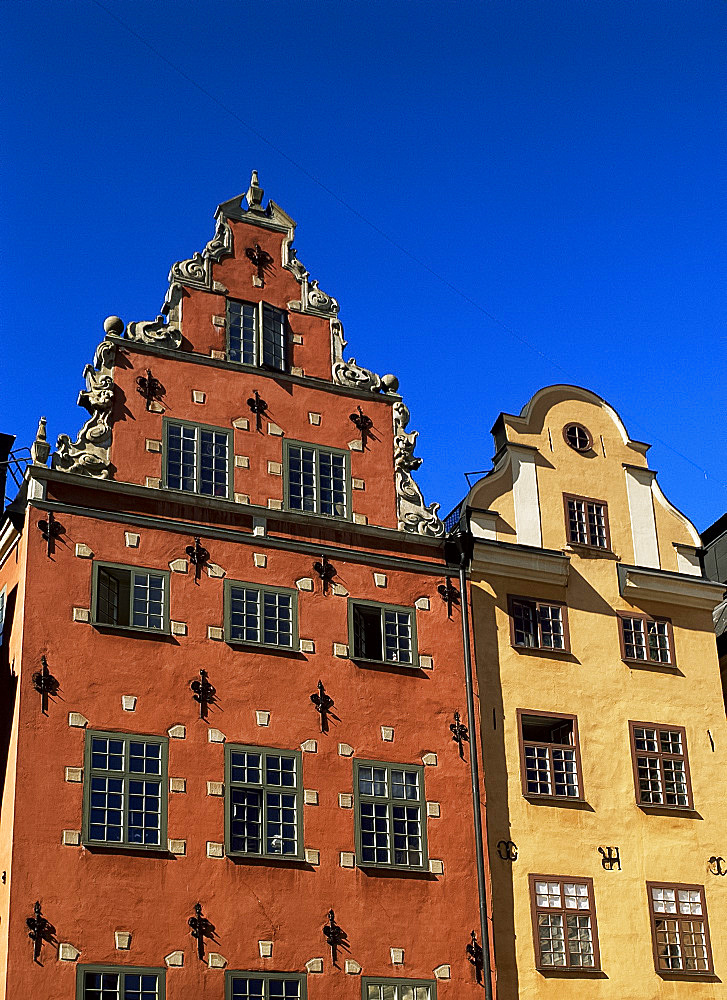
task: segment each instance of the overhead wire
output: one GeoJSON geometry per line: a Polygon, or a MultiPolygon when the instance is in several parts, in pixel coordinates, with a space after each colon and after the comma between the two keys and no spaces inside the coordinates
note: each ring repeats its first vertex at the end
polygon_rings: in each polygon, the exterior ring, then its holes
{"type": "MultiPolygon", "coordinates": [[[[215,94],[202,85],[145,38],[123,19],[99,0],[90,1],[99,8],[183,79],[215,104],[244,128],[302,174],[365,225],[501,329],[538,356],[567,379],[571,376],[560,363],[490,311],[474,298],[397,241],[393,237],[333,190],[288,153],[247,121],[215,94]]],[[[713,476],[703,467],[657,436],[653,435],[639,420],[632,420],[628,414],[629,424],[644,427],[652,440],[668,450],[702,473],[707,481],[713,482],[727,490],[727,484],[713,476]]]]}

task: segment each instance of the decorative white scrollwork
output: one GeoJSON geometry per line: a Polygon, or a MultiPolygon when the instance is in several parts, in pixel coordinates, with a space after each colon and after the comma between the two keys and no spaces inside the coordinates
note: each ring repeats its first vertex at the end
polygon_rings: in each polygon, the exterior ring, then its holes
{"type": "MultiPolygon", "coordinates": [[[[87,365],[84,370],[86,389],[79,394],[78,403],[90,413],[90,418],[82,427],[74,443],[68,435],[63,434],[58,437],[56,448],[52,461],[52,467],[60,471],[102,479],[112,479],[112,470],[109,453],[112,437],[111,423],[114,398],[114,385],[113,370],[117,345],[109,340],[104,340],[96,350],[93,365],[87,365]]],[[[113,332],[113,328],[109,330],[107,321],[107,332],[113,332]]]]}
{"type": "Polygon", "coordinates": [[[127,339],[149,346],[153,346],[176,350],[180,348],[182,341],[182,332],[176,324],[166,321],[165,315],[159,315],[155,321],[130,322],[127,326],[125,335],[127,339]]]}
{"type": "Polygon", "coordinates": [[[168,277],[170,284],[176,282],[191,287],[207,291],[211,291],[213,287],[213,278],[212,263],[218,263],[233,253],[233,239],[232,230],[228,223],[222,218],[218,218],[214,237],[207,244],[202,252],[196,252],[192,258],[172,264],[168,277]]]}
{"type": "Polygon", "coordinates": [[[444,524],[437,515],[440,505],[436,503],[426,505],[421,491],[410,474],[421,466],[422,459],[414,455],[414,451],[418,432],[406,432],[410,417],[409,411],[404,402],[400,401],[393,404],[394,440],[394,465],[398,520],[400,529],[417,534],[440,538],[445,532],[444,524]]]}
{"type": "Polygon", "coordinates": [[[347,361],[334,362],[332,369],[332,377],[334,383],[351,388],[355,388],[363,390],[379,391],[381,387],[381,377],[375,373],[358,365],[354,357],[347,361]]]}

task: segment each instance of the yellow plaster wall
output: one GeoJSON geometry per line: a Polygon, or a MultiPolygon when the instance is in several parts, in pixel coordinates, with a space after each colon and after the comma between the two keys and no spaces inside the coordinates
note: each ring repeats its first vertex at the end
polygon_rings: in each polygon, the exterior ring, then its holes
{"type": "MultiPolygon", "coordinates": [[[[510,439],[540,447],[538,470],[544,547],[563,550],[565,542],[562,492],[575,492],[608,502],[614,555],[572,552],[568,586],[560,588],[493,576],[486,580],[472,576],[473,623],[480,696],[498,983],[498,1000],[588,1000],[602,997],[611,1000],[703,999],[727,997],[727,879],[710,875],[708,859],[715,854],[727,857],[727,729],[710,611],[664,604],[644,606],[641,611],[672,618],[677,667],[671,670],[627,665],[621,658],[616,611],[633,607],[619,595],[616,561],[634,562],[623,462],[645,466],[644,455],[625,445],[609,413],[594,404],[560,397],[528,433],[508,427],[510,439]],[[529,873],[593,878],[603,975],[542,974],[536,971],[528,880],[529,873]],[[645,881],[697,883],[705,888],[717,980],[666,979],[655,972],[645,881]],[[532,803],[522,796],[516,709],[577,714],[586,806],[532,803]],[[646,813],[636,806],[628,720],[685,726],[695,808],[691,815],[646,813]],[[511,646],[507,594],[567,601],[572,654],[516,650],[511,646]],[[602,434],[606,453],[586,460],[564,444],[561,427],[571,419],[584,423],[597,441],[602,434]],[[619,846],[623,870],[610,872],[602,869],[598,846],[619,846]],[[495,846],[502,840],[514,840],[519,853],[515,863],[500,860],[495,846]]],[[[660,551],[669,571],[677,571],[673,542],[695,544],[685,523],[657,503],[656,521],[660,551]]],[[[485,480],[473,490],[472,505],[500,510],[510,499],[508,477],[500,475],[498,484],[485,480]]]]}

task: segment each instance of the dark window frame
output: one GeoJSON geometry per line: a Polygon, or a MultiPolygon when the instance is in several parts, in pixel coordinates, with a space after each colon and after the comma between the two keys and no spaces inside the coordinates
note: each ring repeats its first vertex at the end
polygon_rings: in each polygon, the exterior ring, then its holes
{"type": "MultiPolygon", "coordinates": [[[[253,970],[225,970],[225,1000],[233,1000],[233,985],[235,978],[251,978],[263,980],[267,985],[270,981],[291,980],[297,980],[300,984],[300,1000],[307,1000],[307,977],[306,973],[290,972],[272,972],[253,970]]],[[[264,1000],[269,1000],[269,989],[266,985],[264,989],[264,1000]]]]}
{"type": "Polygon", "coordinates": [[[570,977],[583,975],[588,976],[601,971],[600,952],[595,898],[592,878],[583,876],[529,874],[529,890],[534,944],[535,966],[538,971],[564,974],[570,977]],[[541,956],[538,916],[541,913],[562,913],[564,917],[563,928],[566,965],[543,965],[541,956]],[[564,905],[560,908],[550,907],[546,909],[537,907],[536,882],[557,882],[560,886],[561,901],[564,901],[564,883],[587,885],[589,906],[588,910],[569,910],[564,905]],[[570,965],[570,953],[568,948],[567,915],[590,915],[594,964],[590,966],[570,965]]]}
{"type": "Polygon", "coordinates": [[[84,846],[114,850],[167,853],[168,847],[168,754],[169,738],[155,735],[92,729],[85,731],[82,842],[84,846]],[[97,840],[90,837],[91,780],[94,775],[115,777],[123,780],[124,790],[123,831],[128,832],[128,784],[130,780],[156,780],[157,776],[131,771],[125,767],[123,771],[106,771],[92,768],[92,742],[94,737],[112,740],[120,740],[124,742],[124,758],[128,761],[128,745],[132,742],[154,743],[161,745],[160,764],[161,773],[158,777],[160,788],[160,815],[159,844],[143,844],[132,842],[125,837],[118,841],[97,840]]]}
{"type": "Polygon", "coordinates": [[[375,664],[389,667],[415,670],[419,668],[419,659],[416,612],[416,608],[369,600],[349,598],[348,603],[348,632],[349,658],[358,662],[375,664]],[[360,607],[378,610],[380,614],[382,643],[382,658],[376,658],[359,655],[355,652],[354,637],[354,616],[356,607],[360,607]],[[384,615],[386,611],[408,614],[410,619],[412,658],[410,663],[394,660],[385,659],[385,622],[384,615]]]}
{"type": "Polygon", "coordinates": [[[165,1000],[166,994],[166,968],[154,967],[126,966],[103,964],[85,964],[77,966],[76,983],[76,1000],[86,1000],[85,973],[97,973],[118,974],[120,978],[120,998],[123,1000],[124,992],[124,984],[123,980],[126,975],[146,975],[155,974],[158,978],[158,1000],[165,1000]]]}
{"type": "Polygon", "coordinates": [[[694,812],[693,794],[689,763],[689,758],[686,729],[681,726],[659,723],[635,721],[629,721],[629,733],[636,804],[643,810],[666,810],[678,812],[694,812]],[[657,757],[662,794],[663,799],[666,794],[665,790],[666,784],[663,763],[664,759],[676,759],[683,760],[688,804],[669,804],[664,801],[660,803],[642,801],[638,769],[638,755],[653,757],[657,757]],[[652,729],[656,731],[660,749],[656,751],[637,751],[635,741],[635,728],[652,729]],[[664,753],[660,746],[660,735],[661,731],[680,732],[683,754],[664,753]]]}
{"type": "MultiPolygon", "coordinates": [[[[577,715],[573,714],[517,708],[516,712],[521,768],[521,787],[523,796],[527,799],[549,802],[553,804],[572,803],[582,803],[586,801],[585,797],[577,715]],[[527,773],[525,749],[526,742],[529,745],[546,745],[550,747],[568,747],[574,750],[579,795],[575,796],[561,795],[554,793],[542,793],[529,791],[527,785],[527,773]],[[572,723],[573,744],[546,743],[543,741],[525,740],[523,734],[523,720],[530,717],[537,718],[550,718],[572,723]]],[[[555,785],[552,753],[549,757],[549,772],[551,780],[551,787],[555,785]]]]}
{"type": "Polygon", "coordinates": [[[253,369],[276,373],[290,373],[290,336],[288,311],[265,301],[254,302],[229,296],[226,300],[226,360],[233,365],[248,369],[253,369]],[[255,341],[254,350],[256,359],[254,363],[235,360],[231,358],[231,314],[230,305],[231,301],[242,306],[250,306],[255,310],[254,319],[254,337],[255,341]],[[267,362],[263,359],[264,335],[264,320],[266,308],[282,315],[283,320],[282,339],[282,355],[283,367],[278,367],[267,362]]]}
{"type": "Polygon", "coordinates": [[[384,870],[420,872],[429,872],[426,795],[424,772],[424,765],[416,764],[355,758],[353,764],[355,847],[356,867],[367,869],[372,868],[384,870]],[[393,806],[397,803],[418,805],[422,858],[421,865],[401,864],[394,862],[364,861],[362,857],[362,828],[360,812],[361,802],[387,803],[388,831],[388,841],[390,858],[394,853],[393,806]],[[387,786],[389,791],[388,796],[362,795],[359,790],[359,769],[366,766],[384,768],[387,772],[387,786]],[[391,773],[392,769],[418,773],[419,799],[415,802],[404,798],[394,800],[391,791],[391,773]]]}
{"type": "MultiPolygon", "coordinates": [[[[705,889],[703,885],[668,882],[646,881],[647,898],[650,920],[653,953],[655,970],[658,975],[667,977],[688,978],[701,978],[714,976],[714,960],[712,951],[705,889]],[[656,920],[664,917],[675,919],[679,922],[690,919],[690,915],[674,914],[657,914],[654,908],[652,889],[674,889],[678,895],[678,890],[698,891],[701,897],[702,913],[700,918],[704,924],[705,943],[707,954],[708,969],[702,970],[674,969],[663,969],[659,967],[659,958],[656,925],[656,920]]],[[[680,928],[680,943],[682,933],[680,928]]]]}
{"type": "Polygon", "coordinates": [[[624,662],[644,666],[671,668],[676,667],[676,660],[673,630],[671,619],[661,616],[651,616],[635,611],[617,611],[621,657],[624,662]],[[624,619],[642,620],[644,627],[645,652],[650,653],[648,638],[648,622],[666,624],[669,647],[670,659],[666,661],[655,659],[648,655],[644,659],[627,656],[624,629],[624,619]]]}
{"type": "Polygon", "coordinates": [[[575,421],[569,421],[563,428],[563,438],[568,447],[580,454],[584,454],[593,449],[593,437],[590,431],[582,423],[575,421]],[[579,448],[572,444],[567,435],[570,428],[576,428],[580,431],[584,432],[587,438],[587,445],[583,448],[579,448]]]}
{"type": "Polygon", "coordinates": [[[160,569],[98,560],[94,560],[92,564],[91,597],[91,623],[97,628],[103,630],[138,633],[149,635],[169,635],[171,630],[170,615],[170,586],[171,574],[169,569],[160,569]],[[100,621],[98,617],[99,582],[98,583],[99,569],[120,570],[130,573],[129,603],[130,619],[133,615],[134,573],[146,573],[164,578],[163,624],[161,629],[129,624],[120,624],[100,621]]]}
{"type": "MultiPolygon", "coordinates": [[[[563,492],[565,528],[567,543],[573,546],[580,547],[597,552],[612,552],[609,515],[607,502],[596,498],[563,492]],[[591,534],[589,530],[589,542],[584,542],[571,538],[569,510],[568,501],[579,501],[589,504],[597,504],[603,508],[606,546],[602,546],[591,541],[591,534]]],[[[586,522],[588,526],[587,512],[586,508],[586,522]]]]}
{"type": "Polygon", "coordinates": [[[562,654],[571,652],[569,624],[568,617],[568,607],[565,602],[554,600],[544,600],[516,595],[508,595],[508,612],[510,624],[510,636],[511,646],[515,649],[521,651],[548,654],[562,654]],[[564,646],[560,648],[543,645],[541,640],[542,632],[540,619],[538,614],[540,607],[557,607],[561,609],[561,618],[564,646]],[[526,604],[534,608],[538,641],[538,645],[532,646],[516,643],[514,604],[526,604]]]}
{"type": "MultiPolygon", "coordinates": [[[[283,749],[253,745],[225,743],[225,853],[228,857],[244,860],[271,860],[279,862],[290,862],[303,861],[305,857],[304,844],[304,800],[302,754],[300,750],[283,749]],[[297,837],[297,850],[295,854],[271,853],[264,850],[257,852],[232,851],[232,801],[231,792],[233,788],[248,788],[261,791],[263,818],[266,814],[265,793],[267,789],[284,792],[284,788],[267,784],[265,780],[265,759],[268,754],[295,758],[296,762],[296,788],[289,794],[295,794],[296,802],[297,837]],[[232,755],[236,752],[247,752],[261,754],[261,784],[232,782],[232,755]]],[[[266,820],[262,818],[261,847],[266,843],[266,820]]]]}
{"type": "Polygon", "coordinates": [[[162,439],[163,443],[162,468],[162,488],[189,496],[200,497],[204,499],[228,500],[232,498],[234,490],[234,442],[233,429],[187,420],[164,417],[162,439]],[[177,487],[170,487],[168,473],[169,443],[169,430],[171,426],[225,434],[228,440],[227,451],[227,493],[223,495],[202,493],[199,489],[201,478],[201,449],[199,445],[199,436],[196,440],[195,461],[195,480],[198,488],[194,490],[184,490],[177,487]]]}
{"type": "Polygon", "coordinates": [[[348,450],[326,445],[321,445],[294,439],[283,438],[283,467],[284,509],[308,517],[321,517],[328,521],[341,522],[352,522],[352,489],[351,458],[348,450]],[[291,447],[311,449],[315,452],[316,511],[308,511],[291,507],[290,500],[289,452],[291,447]],[[324,513],[320,511],[320,457],[322,453],[341,456],[344,460],[344,473],[346,501],[346,511],[345,515],[324,513]]]}
{"type": "Polygon", "coordinates": [[[430,991],[430,995],[429,1000],[437,1000],[437,985],[436,980],[414,979],[405,977],[363,976],[361,982],[361,992],[362,1000],[368,1000],[368,986],[399,986],[412,987],[417,988],[428,987],[430,991]]]}
{"type": "Polygon", "coordinates": [[[298,653],[300,644],[299,635],[299,628],[298,593],[297,589],[229,579],[225,578],[223,589],[223,608],[225,640],[229,645],[251,647],[263,649],[287,651],[289,653],[298,653]],[[289,595],[291,599],[291,645],[268,643],[263,640],[255,640],[233,637],[231,633],[232,628],[231,613],[232,592],[233,588],[244,588],[260,592],[260,607],[262,607],[264,593],[289,595]]]}

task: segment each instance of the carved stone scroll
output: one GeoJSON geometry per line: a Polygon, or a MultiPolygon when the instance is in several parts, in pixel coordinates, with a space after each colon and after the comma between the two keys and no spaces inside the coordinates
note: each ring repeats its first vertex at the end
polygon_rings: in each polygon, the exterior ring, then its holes
{"type": "Polygon", "coordinates": [[[403,402],[393,404],[395,485],[399,528],[405,531],[432,537],[441,537],[445,530],[444,525],[437,515],[440,505],[436,503],[426,505],[421,491],[410,474],[421,466],[422,458],[413,455],[418,432],[406,432],[410,417],[409,410],[403,402]]]}
{"type": "Polygon", "coordinates": [[[152,321],[133,322],[128,324],[125,335],[127,339],[142,344],[176,350],[180,348],[182,341],[182,333],[178,326],[171,322],[167,322],[165,315],[159,315],[156,320],[152,321]]]}
{"type": "MultiPolygon", "coordinates": [[[[96,350],[93,365],[87,365],[84,370],[86,389],[79,394],[78,403],[90,413],[90,417],[82,427],[75,442],[67,435],[63,434],[58,437],[56,449],[52,459],[52,467],[60,471],[102,479],[112,478],[109,454],[112,437],[111,423],[114,394],[113,370],[115,361],[116,344],[105,339],[96,350]]],[[[123,324],[115,317],[110,317],[104,325],[107,333],[116,333],[123,329],[123,324]]]]}
{"type": "Polygon", "coordinates": [[[233,253],[233,240],[232,229],[223,218],[218,218],[214,239],[209,241],[203,251],[195,253],[192,258],[173,264],[168,277],[170,284],[175,282],[205,291],[213,291],[213,276],[212,263],[218,263],[233,253]]]}

